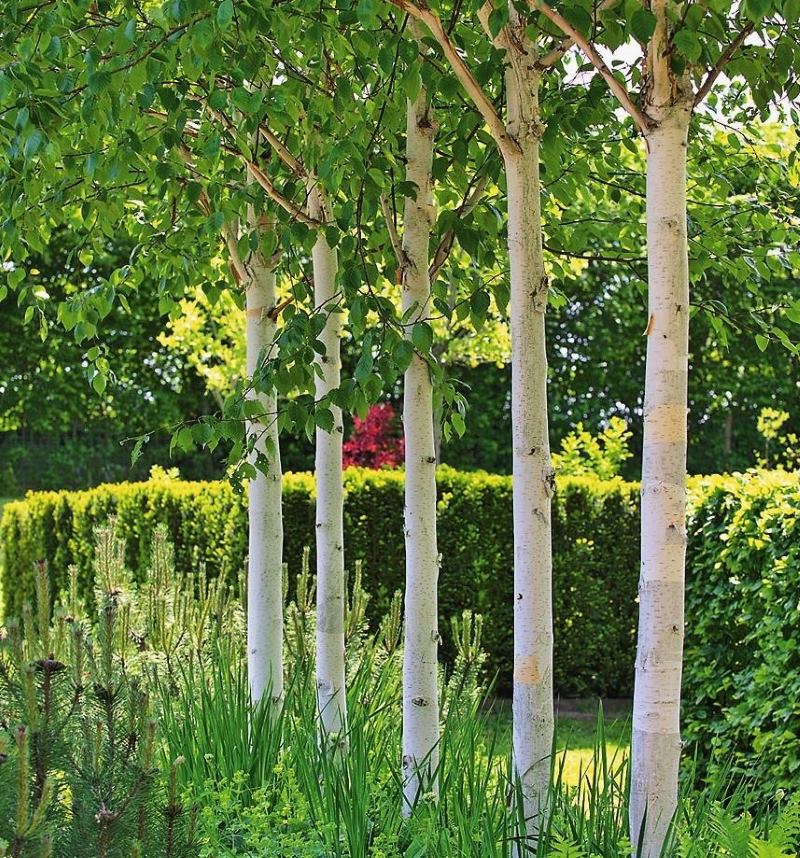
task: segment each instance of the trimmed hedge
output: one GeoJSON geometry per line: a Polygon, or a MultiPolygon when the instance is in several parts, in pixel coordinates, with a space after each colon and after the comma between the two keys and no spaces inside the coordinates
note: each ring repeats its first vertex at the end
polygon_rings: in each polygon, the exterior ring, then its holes
{"type": "MultiPolygon", "coordinates": [[[[164,521],[174,544],[179,568],[194,569],[202,562],[210,573],[234,581],[246,562],[246,501],[225,482],[152,481],[102,486],[87,491],[29,493],[25,500],[6,505],[0,525],[0,538],[6,554],[3,581],[7,613],[17,613],[32,593],[34,560],[47,559],[57,587],[64,586],[69,565],[77,565],[81,587],[90,588],[94,528],[112,514],[117,515],[119,535],[125,539],[128,566],[141,578],[148,563],[150,537],[156,524],[164,521]]],[[[555,652],[554,681],[560,694],[572,696],[592,693],[625,697],[631,693],[635,639],[639,538],[637,486],[617,480],[605,483],[591,478],[560,478],[553,504],[555,652]]],[[[450,656],[450,618],[467,606],[484,614],[484,640],[491,672],[497,672],[500,690],[510,687],[513,625],[511,478],[478,472],[464,473],[443,466],[438,470],[441,626],[444,658],[450,656]]],[[[348,469],[345,478],[345,523],[347,563],[361,557],[372,619],[381,614],[404,579],[403,476],[401,471],[348,469]]],[[[310,474],[286,474],[284,482],[285,557],[293,580],[304,546],[314,544],[314,483],[310,474]]]]}
{"type": "Polygon", "coordinates": [[[709,776],[720,769],[755,779],[758,789],[769,793],[780,787],[795,789],[800,778],[800,473],[751,472],[742,476],[701,478],[693,486],[693,509],[689,522],[686,648],[684,666],[684,738],[694,744],[709,776]]]}

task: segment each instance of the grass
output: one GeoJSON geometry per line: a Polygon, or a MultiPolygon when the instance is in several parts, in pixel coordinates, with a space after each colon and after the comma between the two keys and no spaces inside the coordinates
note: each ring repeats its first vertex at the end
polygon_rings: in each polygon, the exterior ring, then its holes
{"type": "MultiPolygon", "coordinates": [[[[563,782],[570,786],[577,786],[584,775],[590,772],[593,761],[596,757],[596,747],[598,735],[598,713],[601,703],[598,699],[560,700],[557,705],[555,737],[557,751],[563,755],[563,782]]],[[[603,703],[604,738],[609,758],[626,755],[630,744],[630,702],[614,700],[603,703]]],[[[511,749],[512,710],[511,700],[498,698],[492,702],[486,718],[487,729],[497,734],[496,749],[500,756],[508,754],[511,749]]]]}

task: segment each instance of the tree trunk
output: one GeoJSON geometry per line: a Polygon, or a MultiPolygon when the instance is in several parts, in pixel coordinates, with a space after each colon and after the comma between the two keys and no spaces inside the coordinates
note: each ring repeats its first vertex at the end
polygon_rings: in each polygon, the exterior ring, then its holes
{"type": "MultiPolygon", "coordinates": [[[[405,636],[403,670],[403,750],[404,812],[409,813],[421,793],[438,791],[436,772],[438,765],[439,718],[437,655],[439,640],[437,594],[439,564],[436,528],[436,465],[433,428],[433,391],[427,362],[415,353],[405,374],[403,418],[405,445],[405,541],[406,551],[405,636]]],[[[423,87],[416,100],[408,102],[406,179],[417,187],[416,199],[406,196],[404,211],[402,304],[404,312],[414,307],[409,322],[427,317],[430,302],[429,243],[434,216],[431,173],[435,128],[427,106],[427,95],[423,87]]]]}
{"type": "Polygon", "coordinates": [[[725,456],[728,457],[732,454],[733,448],[733,418],[732,403],[729,402],[727,411],[724,420],[724,428],[723,451],[725,456]]]}
{"type": "Polygon", "coordinates": [[[515,771],[521,786],[528,839],[535,841],[548,793],[553,735],[551,498],[554,481],[548,435],[547,386],[547,360],[545,344],[545,316],[548,288],[543,266],[539,171],[539,143],[542,130],[538,106],[539,75],[531,68],[530,54],[512,46],[507,52],[508,129],[521,151],[505,153],[508,194],[508,244],[511,276],[510,303],[512,353],[513,520],[514,524],[514,627],[513,748],[515,771]]]}
{"type": "MultiPolygon", "coordinates": [[[[343,430],[341,409],[332,405],[333,429],[329,432],[317,426],[315,442],[317,594],[316,649],[317,697],[323,734],[334,741],[343,741],[346,730],[344,613],[344,588],[342,449],[343,430]]],[[[324,230],[319,229],[312,253],[315,303],[321,312],[327,313],[325,326],[319,337],[325,347],[325,354],[319,358],[320,375],[315,377],[315,395],[318,400],[340,386],[340,350],[341,316],[335,302],[337,268],[337,252],[328,244],[324,230]]],[[[309,215],[325,223],[330,219],[322,193],[312,184],[309,190],[309,215]]]]}
{"type": "MultiPolygon", "coordinates": [[[[281,466],[276,415],[276,395],[250,391],[249,397],[258,401],[265,416],[251,420],[247,425],[247,437],[256,439],[252,461],[259,459],[265,472],[259,471],[249,484],[249,550],[247,596],[247,625],[248,671],[252,699],[259,702],[267,692],[276,703],[283,696],[283,676],[282,657],[283,635],[282,552],[283,543],[281,466]]],[[[276,304],[276,281],[274,267],[257,252],[249,257],[246,266],[249,277],[246,287],[246,343],[248,376],[253,376],[271,350],[276,324],[269,314],[276,304]]]]}
{"type": "Polygon", "coordinates": [[[647,231],[649,311],[645,390],[641,520],[641,562],[639,623],[633,717],[631,798],[630,803],[631,835],[634,852],[641,841],[643,858],[659,858],[677,803],[681,744],[679,718],[684,621],[683,608],[686,533],[685,526],[685,484],[687,441],[687,393],[689,294],[686,193],[686,160],[689,107],[675,107],[666,112],[656,129],[647,135],[647,231]]]}

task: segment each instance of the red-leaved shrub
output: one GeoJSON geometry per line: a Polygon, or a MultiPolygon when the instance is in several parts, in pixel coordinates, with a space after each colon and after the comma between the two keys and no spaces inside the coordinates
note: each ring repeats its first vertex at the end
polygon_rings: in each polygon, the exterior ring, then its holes
{"type": "Polygon", "coordinates": [[[393,407],[388,402],[371,406],[366,417],[362,419],[358,417],[354,417],[354,430],[351,436],[343,445],[343,466],[356,466],[374,469],[398,467],[404,460],[404,443],[393,407]]]}

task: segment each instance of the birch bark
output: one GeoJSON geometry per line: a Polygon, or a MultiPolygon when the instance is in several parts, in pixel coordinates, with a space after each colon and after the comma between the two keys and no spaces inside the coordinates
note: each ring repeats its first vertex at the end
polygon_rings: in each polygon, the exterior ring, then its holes
{"type": "Polygon", "coordinates": [[[521,787],[528,839],[535,841],[548,793],[553,735],[551,498],[554,482],[549,446],[547,399],[547,360],[545,344],[545,314],[549,290],[543,264],[540,203],[539,150],[542,127],[539,118],[538,93],[541,79],[532,62],[536,50],[519,27],[514,39],[506,39],[508,108],[507,131],[519,148],[504,150],[508,193],[508,243],[510,266],[510,312],[512,347],[512,391],[514,584],[513,750],[515,771],[521,787]]]}
{"type": "MultiPolygon", "coordinates": [[[[436,526],[436,466],[433,425],[433,393],[428,364],[415,352],[404,378],[405,498],[404,520],[406,553],[405,632],[403,671],[403,752],[404,810],[408,814],[422,793],[438,794],[439,701],[438,696],[438,603],[437,594],[439,563],[436,526]]],[[[412,310],[409,324],[427,316],[430,298],[429,245],[434,216],[431,176],[435,128],[427,103],[427,94],[423,87],[417,98],[407,104],[407,151],[406,180],[416,185],[416,198],[406,196],[404,208],[402,305],[404,311],[412,310]]]]}
{"type": "Polygon", "coordinates": [[[684,623],[683,611],[686,533],[685,527],[689,294],[686,194],[686,154],[690,106],[679,106],[663,111],[657,127],[647,134],[647,236],[649,311],[645,390],[641,518],[641,568],[639,588],[639,618],[632,737],[631,834],[634,851],[641,842],[643,858],[658,858],[677,806],[680,753],[680,703],[684,623]]]}
{"type": "MultiPolygon", "coordinates": [[[[253,458],[266,462],[266,472],[259,471],[250,482],[248,503],[249,539],[247,594],[247,627],[248,671],[252,700],[261,701],[267,693],[277,704],[283,697],[283,672],[282,657],[283,635],[282,555],[283,541],[282,506],[282,478],[276,413],[277,405],[274,393],[258,393],[251,391],[248,397],[257,401],[264,416],[249,420],[246,429],[249,438],[255,439],[253,458]]],[[[254,376],[272,346],[276,324],[269,312],[276,306],[276,280],[274,267],[258,253],[253,253],[246,262],[246,347],[248,376],[254,376]]]]}
{"type": "MultiPolygon", "coordinates": [[[[323,734],[333,741],[344,741],[346,722],[344,615],[344,563],[342,449],[343,430],[341,409],[332,405],[333,429],[329,432],[317,426],[315,441],[317,596],[316,643],[317,700],[323,734]]],[[[326,353],[319,358],[319,371],[315,380],[315,394],[318,401],[340,385],[340,354],[341,314],[335,311],[336,280],[338,263],[336,250],[328,244],[324,230],[319,228],[312,253],[315,305],[327,316],[320,338],[326,353]]],[[[326,224],[330,219],[324,197],[312,179],[309,187],[308,204],[310,217],[326,224]]]]}

